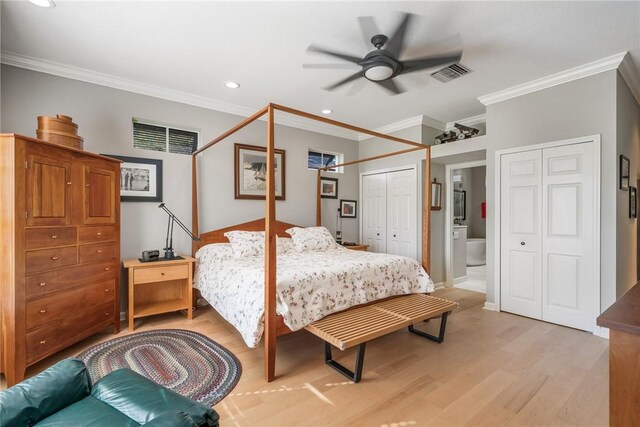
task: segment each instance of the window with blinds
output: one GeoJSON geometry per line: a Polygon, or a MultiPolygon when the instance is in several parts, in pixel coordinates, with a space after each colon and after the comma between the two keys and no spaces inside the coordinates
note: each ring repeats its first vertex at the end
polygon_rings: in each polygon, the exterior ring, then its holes
{"type": "Polygon", "coordinates": [[[133,119],[133,144],[134,148],[148,150],[191,155],[198,147],[198,139],[199,133],[196,131],[181,129],[176,127],[157,124],[142,121],[138,119],[133,119]]]}
{"type": "Polygon", "coordinates": [[[326,171],[342,173],[342,168],[333,168],[330,166],[334,166],[343,162],[343,154],[339,153],[332,153],[309,149],[308,152],[308,169],[319,169],[323,167],[329,167],[326,171]]]}

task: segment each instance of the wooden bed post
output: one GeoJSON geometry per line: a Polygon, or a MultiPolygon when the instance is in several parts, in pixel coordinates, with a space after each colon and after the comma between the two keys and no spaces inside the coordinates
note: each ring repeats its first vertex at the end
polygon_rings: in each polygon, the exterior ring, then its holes
{"type": "Polygon", "coordinates": [[[431,201],[431,170],[430,147],[426,147],[426,158],[424,175],[423,204],[422,231],[422,266],[430,275],[430,223],[431,201]]]}
{"type": "MultiPolygon", "coordinates": [[[[197,158],[195,154],[192,157],[192,227],[192,234],[198,238],[199,227],[198,222],[198,211],[197,188],[197,158]]],[[[194,240],[192,242],[192,256],[195,256],[196,251],[199,249],[199,242],[194,240]]]]}
{"type": "Polygon", "coordinates": [[[265,325],[264,336],[264,374],[266,382],[271,382],[275,377],[276,331],[276,249],[275,188],[275,162],[274,109],[270,103],[267,112],[267,166],[265,220],[265,310],[264,321],[265,325]]]}
{"type": "Polygon", "coordinates": [[[322,169],[318,169],[317,174],[317,186],[316,191],[317,189],[316,200],[316,226],[321,226],[322,224],[321,213],[322,208],[321,205],[321,177],[322,179],[321,173],[322,169]]]}

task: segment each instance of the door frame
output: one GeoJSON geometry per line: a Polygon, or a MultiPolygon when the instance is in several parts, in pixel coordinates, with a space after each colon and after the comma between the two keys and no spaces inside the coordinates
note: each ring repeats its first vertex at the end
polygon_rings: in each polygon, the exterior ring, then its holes
{"type": "Polygon", "coordinates": [[[485,302],[485,308],[496,311],[501,311],[501,156],[509,154],[584,143],[592,143],[594,147],[594,187],[593,192],[595,204],[594,209],[594,254],[597,261],[593,265],[594,283],[593,320],[591,332],[599,336],[604,336],[605,332],[596,323],[596,319],[601,313],[601,267],[601,217],[600,213],[601,201],[601,134],[586,136],[500,150],[496,150],[494,154],[494,225],[494,303],[485,302]]]}
{"type": "MultiPolygon", "coordinates": [[[[463,169],[488,165],[486,159],[452,164],[445,164],[445,251],[445,287],[453,287],[455,283],[453,268],[453,244],[452,240],[453,234],[453,195],[452,172],[455,169],[463,169]]],[[[486,186],[486,174],[485,176],[485,188],[486,186]]]]}
{"type": "MultiPolygon", "coordinates": [[[[359,242],[362,243],[363,231],[363,197],[362,193],[363,187],[363,177],[369,175],[385,174],[392,172],[397,172],[407,170],[414,170],[417,185],[416,189],[418,202],[416,207],[417,211],[416,220],[416,230],[419,231],[421,226],[420,219],[422,218],[421,187],[421,180],[418,176],[418,167],[415,163],[410,165],[386,168],[361,172],[359,174],[359,201],[358,205],[359,225],[359,242]]],[[[416,238],[416,253],[419,260],[421,256],[421,242],[416,238]]]]}

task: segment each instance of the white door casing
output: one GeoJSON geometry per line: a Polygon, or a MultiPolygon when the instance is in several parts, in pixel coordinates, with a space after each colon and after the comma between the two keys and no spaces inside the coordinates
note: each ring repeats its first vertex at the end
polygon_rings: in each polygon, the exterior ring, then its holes
{"type": "Polygon", "coordinates": [[[417,260],[417,191],[416,170],[414,169],[385,173],[387,181],[387,196],[386,200],[387,206],[387,225],[386,229],[387,241],[387,253],[397,255],[406,256],[417,260]]]}
{"type": "Polygon", "coordinates": [[[500,208],[501,222],[501,269],[500,273],[502,310],[538,319],[542,318],[541,279],[542,274],[541,261],[541,167],[542,153],[540,149],[532,151],[503,155],[501,159],[501,204],[500,208]]]}
{"type": "Polygon", "coordinates": [[[362,176],[362,231],[363,243],[369,246],[369,250],[373,252],[385,253],[387,249],[386,244],[386,238],[387,216],[386,203],[387,183],[385,174],[373,174],[362,176]]]}
{"type": "Polygon", "coordinates": [[[598,262],[594,253],[595,225],[594,211],[595,201],[593,189],[594,185],[594,143],[584,143],[551,148],[542,150],[543,163],[542,172],[542,220],[542,320],[591,331],[593,322],[592,314],[594,286],[593,264],[598,262]]]}

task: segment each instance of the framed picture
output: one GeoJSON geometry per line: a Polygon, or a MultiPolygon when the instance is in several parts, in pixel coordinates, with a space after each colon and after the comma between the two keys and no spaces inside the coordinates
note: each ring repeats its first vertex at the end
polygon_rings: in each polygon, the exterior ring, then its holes
{"type": "Polygon", "coordinates": [[[356,218],[357,210],[357,202],[350,200],[340,200],[340,218],[356,218]]]}
{"type": "Polygon", "coordinates": [[[629,187],[629,217],[632,218],[637,218],[637,188],[635,187],[629,187]]]}
{"type": "Polygon", "coordinates": [[[629,189],[630,177],[630,159],[623,155],[620,155],[620,164],[619,189],[626,191],[629,189]]]}
{"type": "Polygon", "coordinates": [[[454,205],[454,219],[465,220],[466,218],[466,191],[462,190],[454,190],[454,197],[453,201],[454,205]]]}
{"type": "Polygon", "coordinates": [[[437,182],[435,178],[431,184],[431,210],[441,210],[442,188],[442,184],[437,182]]]}
{"type": "Polygon", "coordinates": [[[121,160],[120,188],[121,202],[162,202],[162,160],[122,156],[103,154],[106,156],[121,160]]]}
{"type": "MultiPolygon", "coordinates": [[[[249,199],[264,200],[266,197],[266,172],[267,166],[266,147],[255,146],[242,144],[234,144],[235,151],[234,156],[234,177],[235,199],[249,199]]],[[[285,150],[275,149],[275,190],[276,200],[285,200],[285,150]]]]}
{"type": "Polygon", "coordinates": [[[320,194],[322,198],[326,198],[337,199],[338,195],[338,179],[332,178],[326,178],[322,177],[320,185],[320,194]]]}

